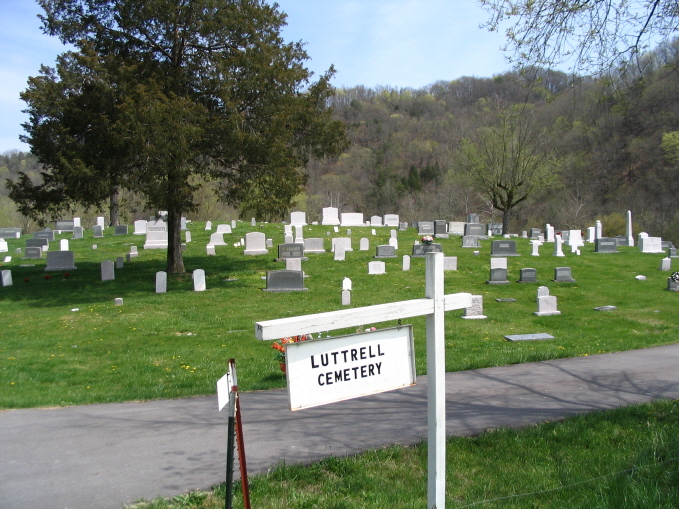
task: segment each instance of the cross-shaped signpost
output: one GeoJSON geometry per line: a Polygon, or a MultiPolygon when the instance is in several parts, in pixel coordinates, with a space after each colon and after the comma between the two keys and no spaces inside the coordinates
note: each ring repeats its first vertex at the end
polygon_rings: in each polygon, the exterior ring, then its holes
{"type": "Polygon", "coordinates": [[[428,509],[445,509],[445,453],[446,449],[445,398],[445,347],[444,312],[471,307],[471,293],[444,294],[443,253],[427,253],[426,258],[426,275],[425,298],[288,318],[257,322],[255,326],[255,334],[258,339],[267,340],[358,326],[368,324],[421,316],[426,316],[426,334],[428,395],[428,509]]]}

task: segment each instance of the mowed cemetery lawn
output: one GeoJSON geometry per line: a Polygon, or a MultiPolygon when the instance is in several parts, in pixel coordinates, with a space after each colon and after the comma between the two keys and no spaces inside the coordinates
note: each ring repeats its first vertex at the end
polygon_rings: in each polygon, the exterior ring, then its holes
{"type": "MultiPolygon", "coordinates": [[[[386,260],[386,275],[368,275],[368,262],[373,260],[376,245],[387,244],[391,228],[377,228],[374,237],[369,227],[350,227],[354,251],[346,254],[346,261],[333,261],[330,236],[347,236],[347,227],[335,234],[330,226],[304,226],[304,238],[325,238],[326,254],[310,254],[303,264],[308,292],[264,293],[266,271],[286,268],[284,263],[273,261],[284,238],[283,225],[239,222],[233,233],[223,235],[229,246],[216,246],[216,256],[205,255],[210,234],[202,222],[188,223],[193,238],[184,254],[187,271],[205,269],[207,291],[194,292],[190,273],[168,277],[168,293],[155,294],[155,273],[165,269],[165,250],[143,250],[144,235],[113,236],[113,228],[106,228],[104,238],[93,239],[91,230],[86,230],[84,239],[70,241],[77,269],[69,272],[45,272],[45,260],[21,260],[15,249],[24,247],[27,234],[20,239],[8,239],[10,262],[2,264],[2,270],[12,270],[13,286],[0,288],[0,409],[57,406],[215,394],[215,382],[226,372],[228,358],[236,359],[241,391],[283,388],[286,383],[270,343],[254,339],[254,322],[341,309],[342,279],[352,279],[351,307],[356,307],[424,297],[424,258],[412,258],[411,271],[403,271],[401,258],[419,237],[413,228],[398,233],[398,258],[386,260]],[[244,256],[242,247],[232,246],[250,231],[260,231],[274,240],[269,255],[244,256]],[[115,272],[115,281],[101,281],[100,262],[124,256],[136,244],[140,254],[115,272]],[[358,251],[361,236],[370,239],[370,251],[358,251]],[[115,298],[124,298],[123,306],[114,306],[115,298]]],[[[658,270],[664,254],[641,254],[637,247],[619,247],[619,254],[595,254],[593,244],[586,244],[578,257],[564,245],[565,257],[554,257],[552,244],[544,244],[535,258],[528,240],[516,237],[520,257],[508,257],[508,285],[489,285],[491,240],[481,241],[480,256],[463,247],[460,236],[439,240],[446,256],[458,256],[458,270],[445,273],[445,293],[465,292],[483,296],[485,320],[463,320],[461,310],[446,313],[446,369],[452,371],[617,351],[674,343],[678,341],[679,294],[666,290],[669,273],[658,270]],[[537,287],[544,284],[558,300],[559,316],[535,317],[537,287]],[[505,334],[549,333],[556,338],[548,341],[507,342],[505,334]],[[555,267],[570,266],[575,283],[553,283],[555,267]],[[539,283],[517,284],[520,268],[536,267],[539,283]],[[616,305],[614,311],[594,311],[595,306],[616,305]],[[497,302],[496,298],[514,298],[517,302],[497,302]],[[648,277],[644,282],[634,278],[639,274],[648,277]]],[[[403,321],[414,325],[417,373],[425,374],[424,318],[403,321]]],[[[62,233],[49,248],[59,249],[58,239],[73,237],[62,233]]],[[[391,326],[395,323],[365,323],[369,326],[391,326]]],[[[331,336],[354,331],[330,331],[331,336]]]]}

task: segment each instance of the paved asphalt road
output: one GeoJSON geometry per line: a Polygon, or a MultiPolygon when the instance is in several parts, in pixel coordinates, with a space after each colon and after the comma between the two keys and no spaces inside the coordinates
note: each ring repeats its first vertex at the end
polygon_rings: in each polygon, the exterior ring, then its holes
{"type": "MultiPolygon", "coordinates": [[[[139,498],[176,495],[190,489],[206,488],[224,480],[227,413],[217,411],[216,396],[137,403],[105,404],[58,408],[0,411],[0,509],[116,509],[139,498]]],[[[447,431],[449,435],[473,435],[489,428],[504,426],[518,427],[589,411],[606,409],[661,398],[679,398],[679,344],[636,351],[484,369],[447,374],[447,431]]],[[[296,412],[289,412],[286,390],[242,393],[241,402],[249,473],[261,472],[284,461],[288,463],[313,462],[329,455],[343,456],[390,443],[413,444],[426,437],[426,377],[419,377],[414,387],[296,412]]]]}

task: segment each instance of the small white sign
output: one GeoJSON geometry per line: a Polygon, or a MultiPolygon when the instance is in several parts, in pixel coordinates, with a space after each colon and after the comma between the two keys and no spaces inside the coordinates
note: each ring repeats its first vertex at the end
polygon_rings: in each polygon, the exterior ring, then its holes
{"type": "Polygon", "coordinates": [[[290,405],[290,410],[297,410],[415,385],[415,369],[412,325],[398,327],[331,338],[286,344],[286,368],[290,405]]]}
{"type": "Polygon", "coordinates": [[[229,402],[230,394],[233,386],[230,374],[228,373],[221,378],[217,381],[218,409],[220,412],[229,402]]]}

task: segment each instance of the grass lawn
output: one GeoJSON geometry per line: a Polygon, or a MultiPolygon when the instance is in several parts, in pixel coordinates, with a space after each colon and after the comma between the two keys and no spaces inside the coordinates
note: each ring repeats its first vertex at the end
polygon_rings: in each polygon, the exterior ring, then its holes
{"type": "MultiPolygon", "coordinates": [[[[367,266],[375,253],[375,245],[388,243],[389,228],[379,228],[375,237],[369,228],[351,228],[354,248],[343,262],[334,262],[332,253],[312,254],[303,264],[308,292],[271,293],[262,291],[266,271],[285,267],[274,261],[275,248],[266,256],[244,256],[241,249],[232,246],[250,231],[262,231],[277,244],[283,242],[283,225],[239,223],[233,234],[224,235],[230,246],[217,246],[217,256],[205,256],[209,234],[202,223],[188,223],[193,239],[185,253],[186,270],[205,269],[208,290],[194,293],[190,274],[169,277],[167,294],[155,294],[155,272],[165,269],[165,251],[143,249],[144,236],[114,236],[112,227],[105,230],[105,238],[93,239],[89,230],[83,240],[71,240],[77,271],[45,273],[45,260],[21,260],[15,252],[27,238],[7,240],[12,260],[1,267],[12,271],[14,286],[0,288],[0,408],[19,408],[165,398],[214,394],[216,381],[226,372],[228,358],[236,358],[241,391],[284,387],[285,381],[269,343],[254,339],[254,322],[341,309],[342,280],[347,276],[353,280],[352,303],[355,307],[424,297],[424,259],[413,257],[411,271],[401,271],[401,258],[386,260],[387,274],[367,275],[367,266]],[[100,281],[100,262],[125,255],[133,244],[139,247],[140,256],[116,271],[115,281],[100,281]],[[370,238],[370,251],[358,251],[360,237],[370,238]],[[124,298],[124,306],[114,306],[114,298],[124,298]]],[[[458,257],[458,271],[445,272],[445,293],[467,292],[484,296],[484,320],[462,320],[462,310],[446,313],[446,368],[450,371],[648,347],[677,342],[679,294],[665,290],[668,273],[657,270],[663,254],[641,254],[637,248],[620,247],[617,254],[594,254],[592,245],[585,246],[578,257],[565,247],[566,258],[553,257],[551,244],[542,245],[540,257],[533,257],[527,239],[517,239],[520,256],[508,258],[510,285],[488,286],[490,241],[483,241],[479,256],[462,247],[459,236],[441,240],[445,255],[458,257]],[[536,317],[535,290],[545,284],[558,299],[560,316],[536,317]],[[550,332],[555,340],[534,342],[507,342],[504,334],[550,332]],[[554,267],[570,266],[576,283],[553,283],[554,267]],[[537,268],[538,284],[517,284],[520,268],[537,268]],[[595,306],[616,305],[615,311],[595,312],[595,306]],[[497,302],[495,298],[514,298],[517,302],[497,302]],[[635,280],[637,274],[648,276],[646,281],[635,280]]],[[[407,320],[414,325],[418,374],[425,370],[424,318],[407,320]]],[[[414,228],[399,233],[399,255],[408,254],[418,237],[414,228]]],[[[329,251],[331,226],[305,226],[304,237],[323,237],[329,251]]],[[[346,228],[340,228],[339,236],[346,236],[346,228]]]]}

